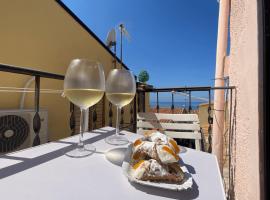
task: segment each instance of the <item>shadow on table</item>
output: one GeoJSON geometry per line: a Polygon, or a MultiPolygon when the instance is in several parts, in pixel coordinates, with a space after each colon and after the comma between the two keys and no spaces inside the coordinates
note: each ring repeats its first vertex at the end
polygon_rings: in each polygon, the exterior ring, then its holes
{"type": "Polygon", "coordinates": [[[127,148],[115,148],[113,149],[112,149],[106,152],[105,155],[106,159],[112,163],[112,164],[122,167],[122,164],[125,158],[125,153],[126,155],[127,148]]]}
{"type": "MultiPolygon", "coordinates": [[[[0,156],[0,158],[8,159],[13,160],[18,160],[22,162],[20,162],[0,169],[0,179],[10,176],[23,171],[39,165],[59,157],[64,155],[68,152],[72,150],[77,147],[77,143],[71,142],[59,141],[51,142],[52,143],[57,143],[68,144],[69,146],[62,147],[56,150],[41,155],[33,158],[15,157],[17,156],[8,155],[4,155],[0,156]]],[[[100,132],[96,132],[94,133],[99,133],[99,135],[93,137],[86,140],[85,139],[85,144],[89,144],[102,140],[106,137],[114,134],[115,132],[114,130],[110,131],[104,131],[100,132]]]]}
{"type": "Polygon", "coordinates": [[[175,199],[184,200],[182,199],[189,200],[196,199],[199,195],[198,185],[196,183],[193,178],[193,183],[192,188],[186,190],[180,191],[175,191],[163,189],[157,188],[154,187],[141,185],[136,183],[132,183],[130,182],[136,189],[146,193],[149,194],[157,196],[165,197],[175,199]]]}
{"type": "MultiPolygon", "coordinates": [[[[175,191],[163,189],[147,186],[141,185],[137,183],[131,182],[129,183],[132,185],[138,190],[139,190],[148,194],[175,199],[182,199],[189,200],[196,199],[199,195],[199,191],[197,183],[196,183],[193,178],[193,183],[192,188],[186,190],[180,191],[175,191]]],[[[194,167],[185,163],[181,160],[180,163],[180,165],[185,166],[188,170],[190,174],[196,174],[194,167]]]]}
{"type": "Polygon", "coordinates": [[[183,146],[181,146],[180,149],[180,154],[186,153],[187,152],[187,148],[183,146]]]}
{"type": "Polygon", "coordinates": [[[192,166],[188,164],[184,163],[184,162],[181,158],[179,162],[181,166],[185,166],[190,174],[196,174],[195,168],[192,166]]]}

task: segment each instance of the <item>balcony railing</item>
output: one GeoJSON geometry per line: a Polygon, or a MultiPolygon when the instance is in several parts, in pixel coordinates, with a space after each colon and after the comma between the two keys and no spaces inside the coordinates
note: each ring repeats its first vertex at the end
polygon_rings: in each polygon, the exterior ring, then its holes
{"type": "MultiPolygon", "coordinates": [[[[175,113],[175,103],[174,101],[176,92],[180,92],[186,94],[188,97],[188,109],[184,108],[181,113],[192,113],[192,92],[206,92],[208,96],[208,136],[207,140],[208,146],[203,145],[205,151],[210,152],[212,151],[211,140],[212,142],[212,126],[213,122],[212,113],[211,91],[216,90],[224,90],[228,91],[232,96],[232,91],[236,87],[185,87],[163,88],[154,88],[148,85],[137,83],[137,92],[136,96],[130,105],[129,110],[130,121],[125,121],[124,116],[124,109],[121,110],[121,118],[120,123],[122,128],[130,130],[136,133],[137,112],[146,112],[146,104],[145,93],[156,93],[156,112],[160,112],[160,106],[159,93],[171,93],[171,113],[175,113]]],[[[40,108],[39,104],[40,100],[40,78],[46,78],[53,79],[64,80],[64,76],[62,75],[21,67],[13,66],[4,64],[0,64],[0,71],[20,74],[34,76],[35,78],[35,110],[36,114],[33,120],[33,129],[36,135],[34,141],[33,146],[40,144],[39,136],[40,124],[39,110],[40,108]]],[[[90,129],[94,129],[97,128],[97,121],[101,121],[103,126],[105,125],[105,100],[103,100],[102,111],[103,112],[102,119],[98,119],[97,105],[93,107],[90,119],[90,129]]],[[[72,104],[70,104],[70,123],[71,135],[75,134],[76,119],[75,114],[75,106],[72,104]]],[[[114,115],[112,105],[111,103],[108,104],[109,110],[108,115],[109,121],[107,125],[113,126],[113,119],[114,115]]],[[[231,117],[230,119],[229,127],[231,127],[231,117]]],[[[232,98],[229,99],[232,101],[232,98]]],[[[231,110],[228,111],[231,113],[231,110]]]]}
{"type": "MultiPolygon", "coordinates": [[[[64,76],[59,74],[51,73],[43,71],[31,69],[30,68],[14,66],[5,64],[0,64],[0,71],[7,72],[35,77],[35,88],[33,92],[35,93],[34,101],[35,103],[35,115],[33,119],[33,129],[35,133],[35,137],[32,145],[35,146],[40,144],[40,139],[39,135],[41,123],[41,120],[39,115],[40,105],[40,91],[45,92],[40,87],[40,79],[43,78],[53,79],[60,80],[64,80],[64,76]]],[[[107,112],[105,111],[106,103],[105,97],[103,97],[102,101],[96,105],[91,108],[89,114],[89,130],[99,128],[106,125],[113,126],[113,119],[114,115],[113,111],[113,107],[111,103],[109,103],[109,108],[108,117],[109,119],[108,124],[105,124],[105,120],[107,112]]],[[[135,131],[136,129],[136,101],[133,101],[130,107],[129,111],[130,119],[128,122],[124,120],[124,111],[122,108],[121,113],[122,115],[120,123],[122,128],[123,128],[135,131]]],[[[71,131],[71,135],[74,135],[78,130],[76,124],[79,124],[78,118],[76,114],[79,110],[74,104],[70,103],[70,119],[69,124],[71,131]]],[[[48,93],[52,92],[55,90],[51,89],[45,91],[48,93]]],[[[18,92],[26,92],[26,90],[21,90],[18,92]]],[[[15,90],[11,90],[8,92],[15,92],[15,90]]],[[[8,91],[8,86],[4,91],[8,91]]],[[[23,87],[19,89],[24,89],[23,87]]]]}
{"type": "MultiPolygon", "coordinates": [[[[40,139],[39,134],[41,126],[41,121],[39,113],[40,107],[40,78],[47,78],[51,79],[64,80],[64,76],[62,75],[46,72],[23,67],[11,66],[13,65],[0,64],[0,71],[8,72],[13,73],[34,76],[35,78],[35,94],[34,98],[35,106],[35,114],[33,120],[33,129],[35,133],[35,135],[32,146],[36,146],[40,144],[40,139]]],[[[73,129],[73,122],[71,119],[71,129],[73,129]]]]}

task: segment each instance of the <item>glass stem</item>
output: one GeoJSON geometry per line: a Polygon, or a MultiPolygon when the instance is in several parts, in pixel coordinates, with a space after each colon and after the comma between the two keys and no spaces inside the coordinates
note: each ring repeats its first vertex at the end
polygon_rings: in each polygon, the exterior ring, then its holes
{"type": "Polygon", "coordinates": [[[118,136],[120,134],[119,127],[119,121],[121,112],[120,111],[121,108],[117,106],[117,110],[116,121],[116,135],[118,136]]]}
{"type": "Polygon", "coordinates": [[[81,111],[80,116],[80,129],[79,140],[78,147],[79,149],[83,149],[84,147],[83,137],[84,129],[84,125],[85,127],[84,122],[84,109],[80,108],[80,113],[81,111]]]}

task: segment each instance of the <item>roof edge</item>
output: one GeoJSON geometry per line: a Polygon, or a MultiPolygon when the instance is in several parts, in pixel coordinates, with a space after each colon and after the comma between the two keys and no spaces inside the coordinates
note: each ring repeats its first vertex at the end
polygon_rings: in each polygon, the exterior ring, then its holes
{"type": "MultiPolygon", "coordinates": [[[[87,32],[109,53],[114,57],[115,57],[114,53],[109,49],[95,33],[83,22],[80,19],[76,14],[72,11],[60,0],[56,0],[56,3],[66,11],[80,26],[87,32]]],[[[127,70],[131,70],[123,63],[122,62],[123,67],[127,69],[127,70]]],[[[120,64],[121,62],[121,61],[116,55],[116,59],[120,64]]]]}

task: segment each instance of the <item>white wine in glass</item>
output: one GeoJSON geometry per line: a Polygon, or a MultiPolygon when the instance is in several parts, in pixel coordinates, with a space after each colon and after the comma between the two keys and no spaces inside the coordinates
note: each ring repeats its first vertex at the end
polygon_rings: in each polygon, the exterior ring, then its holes
{"type": "Polygon", "coordinates": [[[133,99],[135,95],[136,91],[136,84],[134,76],[130,71],[123,69],[112,69],[107,78],[106,85],[106,96],[109,101],[117,107],[116,126],[116,134],[108,137],[104,140],[108,143],[114,145],[123,145],[128,143],[128,141],[125,136],[120,135],[119,126],[119,117],[120,109],[125,106],[129,104],[133,99]]]}
{"type": "Polygon", "coordinates": [[[106,97],[108,98],[110,102],[116,106],[121,108],[122,107],[128,105],[133,99],[135,95],[134,93],[108,93],[110,92],[106,93],[106,97]]]}
{"type": "Polygon", "coordinates": [[[71,61],[71,62],[67,70],[64,81],[64,96],[68,98],[72,103],[80,107],[81,112],[80,121],[81,121],[80,126],[80,134],[78,143],[77,148],[67,153],[68,156],[73,157],[84,157],[93,154],[95,151],[95,147],[90,144],[84,144],[83,136],[84,128],[84,112],[90,107],[94,105],[100,101],[104,94],[105,88],[105,78],[103,68],[101,64],[94,61],[90,61],[86,59],[75,59],[71,61]]]}
{"type": "Polygon", "coordinates": [[[94,105],[98,102],[100,101],[104,94],[104,92],[103,90],[91,89],[65,89],[64,92],[65,96],[74,104],[82,108],[86,109],[94,105]]]}

